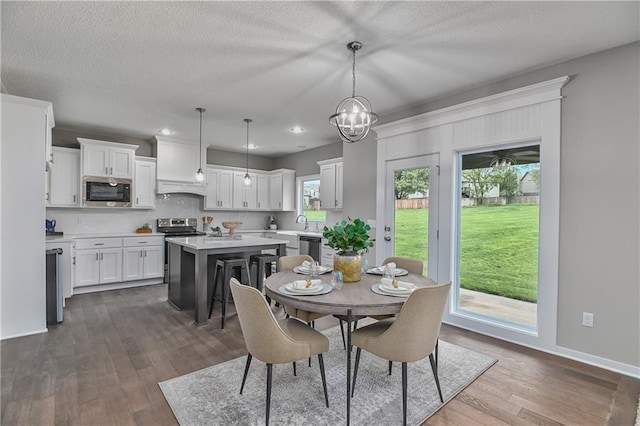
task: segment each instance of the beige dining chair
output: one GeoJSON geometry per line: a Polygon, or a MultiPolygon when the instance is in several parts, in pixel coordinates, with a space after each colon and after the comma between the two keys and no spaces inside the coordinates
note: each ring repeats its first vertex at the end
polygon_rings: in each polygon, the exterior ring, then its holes
{"type": "MultiPolygon", "coordinates": [[[[395,263],[397,268],[401,268],[406,270],[410,273],[422,275],[424,266],[421,260],[403,257],[391,256],[393,257],[388,257],[383,260],[382,265],[385,265],[391,263],[395,263]]],[[[380,320],[393,317],[396,315],[373,315],[369,317],[380,320]]]]}
{"type": "Polygon", "coordinates": [[[277,320],[262,294],[255,288],[242,284],[234,278],[230,278],[230,286],[248,353],[240,391],[241,395],[244,388],[249,368],[253,357],[267,364],[266,413],[266,424],[269,425],[272,381],[272,364],[281,364],[294,363],[295,372],[295,362],[316,355],[318,356],[320,370],[326,406],[329,407],[324,365],[322,353],[329,351],[329,340],[322,334],[296,319],[290,318],[277,320]]]}
{"type": "MultiPolygon", "coordinates": [[[[292,255],[290,256],[283,256],[279,258],[279,271],[291,271],[296,267],[301,265],[305,261],[313,262],[314,260],[310,255],[292,255]]],[[[285,305],[284,308],[286,314],[299,319],[313,326],[315,320],[328,315],[320,313],[306,311],[285,305]]]]}
{"type": "Polygon", "coordinates": [[[353,397],[360,358],[362,349],[389,361],[402,363],[403,425],[406,425],[407,401],[407,363],[418,361],[428,356],[441,402],[444,403],[438,375],[438,367],[434,359],[434,353],[439,334],[447,299],[451,285],[451,281],[441,285],[417,288],[410,295],[396,318],[391,318],[376,322],[353,331],[352,336],[353,345],[357,346],[352,389],[353,397]]]}

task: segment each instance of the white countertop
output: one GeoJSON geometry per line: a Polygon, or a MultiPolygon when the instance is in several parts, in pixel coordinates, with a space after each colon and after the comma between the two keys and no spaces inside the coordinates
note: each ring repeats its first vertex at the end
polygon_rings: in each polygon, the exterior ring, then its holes
{"type": "Polygon", "coordinates": [[[277,244],[287,244],[289,241],[268,238],[243,235],[241,239],[231,239],[227,237],[209,237],[205,236],[185,237],[176,237],[166,238],[166,241],[197,250],[206,249],[225,248],[242,247],[265,246],[277,244]]]}
{"type": "Polygon", "coordinates": [[[124,232],[120,232],[118,233],[98,233],[76,234],[71,234],[63,236],[66,238],[78,239],[79,238],[108,238],[112,237],[116,238],[120,237],[145,237],[160,236],[164,238],[165,234],[156,232],[148,233],[124,232]]]}

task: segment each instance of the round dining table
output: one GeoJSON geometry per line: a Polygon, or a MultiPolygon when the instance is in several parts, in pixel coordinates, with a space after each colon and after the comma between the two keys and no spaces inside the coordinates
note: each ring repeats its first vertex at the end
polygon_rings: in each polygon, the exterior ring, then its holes
{"type": "MultiPolygon", "coordinates": [[[[347,425],[350,425],[351,377],[351,323],[365,316],[397,314],[401,309],[408,296],[400,297],[396,295],[385,295],[374,292],[371,287],[380,284],[382,276],[363,273],[360,281],[351,283],[345,283],[342,289],[335,289],[325,294],[294,294],[280,291],[280,287],[297,280],[302,280],[309,277],[290,271],[282,271],[269,276],[264,283],[265,292],[268,297],[284,305],[306,311],[336,315],[347,322],[347,339],[346,362],[347,366],[346,383],[347,398],[346,402],[347,414],[347,425]]],[[[427,277],[415,274],[409,274],[405,276],[396,277],[398,280],[411,283],[418,287],[437,285],[435,281],[427,277]]],[[[327,273],[317,277],[325,284],[331,285],[331,273],[327,273]]]]}

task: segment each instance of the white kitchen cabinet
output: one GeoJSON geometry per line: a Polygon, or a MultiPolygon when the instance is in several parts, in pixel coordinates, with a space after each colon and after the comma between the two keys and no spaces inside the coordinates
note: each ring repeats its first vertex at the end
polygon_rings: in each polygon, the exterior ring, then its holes
{"type": "Polygon", "coordinates": [[[250,185],[244,185],[244,177],[246,173],[237,171],[233,173],[233,208],[239,210],[255,210],[257,203],[257,175],[254,173],[249,173],[251,180],[250,185]]]}
{"type": "Polygon", "coordinates": [[[204,210],[217,209],[231,209],[233,206],[232,202],[233,198],[233,171],[224,169],[220,169],[211,167],[206,167],[206,173],[207,189],[206,196],[204,200],[204,210]]]}
{"type": "Polygon", "coordinates": [[[49,198],[48,206],[53,207],[78,207],[80,199],[79,188],[80,190],[80,150],[58,147],[52,147],[53,160],[50,167],[49,176],[49,198]]]}
{"type": "Polygon", "coordinates": [[[257,201],[256,206],[257,210],[270,210],[270,175],[262,173],[257,173],[257,186],[256,191],[257,201]]]}
{"type": "Polygon", "coordinates": [[[162,277],[164,273],[164,237],[153,236],[148,238],[142,237],[129,237],[123,239],[123,270],[122,281],[128,281],[162,277]]]}
{"type": "Polygon", "coordinates": [[[135,160],[134,199],[134,208],[155,208],[156,200],[156,194],[155,190],[156,182],[156,163],[155,159],[143,159],[139,157],[135,160]]]}
{"type": "Polygon", "coordinates": [[[133,179],[134,175],[135,155],[135,150],[139,147],[136,145],[132,145],[78,138],[81,146],[81,176],[87,176],[108,177],[133,179]]]}
{"type": "Polygon", "coordinates": [[[336,159],[326,160],[318,162],[320,166],[320,195],[321,207],[323,210],[342,209],[343,199],[343,165],[342,158],[338,158],[336,159]]]}
{"type": "Polygon", "coordinates": [[[78,239],[76,242],[76,254],[75,287],[89,286],[93,285],[113,283],[122,281],[122,238],[97,238],[93,239],[78,239]]]}
{"type": "Polygon", "coordinates": [[[295,210],[295,170],[290,170],[280,169],[272,172],[269,177],[269,196],[270,210],[284,211],[295,210]]]}

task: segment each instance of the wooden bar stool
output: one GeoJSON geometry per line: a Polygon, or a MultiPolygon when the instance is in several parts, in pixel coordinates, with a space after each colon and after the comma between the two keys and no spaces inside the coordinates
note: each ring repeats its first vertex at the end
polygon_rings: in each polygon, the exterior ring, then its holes
{"type": "MultiPolygon", "coordinates": [[[[258,254],[250,256],[249,266],[255,286],[260,292],[263,292],[263,285],[265,277],[269,277],[272,273],[274,263],[276,267],[276,273],[278,270],[278,262],[279,256],[270,254],[258,254]],[[256,265],[256,276],[253,275],[253,266],[256,265]]],[[[267,296],[266,300],[270,304],[271,300],[267,296]]]]}
{"type": "Polygon", "coordinates": [[[222,305],[221,320],[221,328],[224,328],[226,317],[226,312],[230,291],[229,283],[234,274],[239,275],[239,280],[246,285],[251,285],[247,260],[241,257],[230,257],[216,260],[216,266],[214,276],[214,284],[208,317],[210,320],[216,296],[218,285],[222,280],[221,291],[221,301],[222,305]]]}

